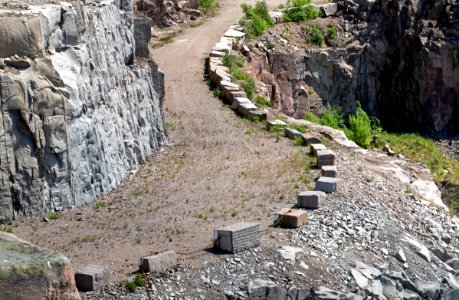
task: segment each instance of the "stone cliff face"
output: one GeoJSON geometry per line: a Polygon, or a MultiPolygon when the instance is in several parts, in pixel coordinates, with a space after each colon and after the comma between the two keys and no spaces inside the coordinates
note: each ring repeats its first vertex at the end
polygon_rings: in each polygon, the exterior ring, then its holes
{"type": "Polygon", "coordinates": [[[138,40],[137,51],[141,53],[141,59],[135,57],[135,39],[149,34],[133,33],[151,26],[133,26],[146,22],[141,20],[134,21],[131,1],[114,0],[86,7],[80,2],[53,4],[35,4],[14,6],[10,4],[0,6],[0,143],[0,221],[50,210],[60,210],[91,202],[99,195],[113,189],[152,152],[165,144],[162,115],[162,102],[164,94],[163,75],[149,57],[148,44],[138,40]]]}
{"type": "MultiPolygon", "coordinates": [[[[302,118],[307,110],[323,100],[342,107],[348,113],[355,111],[357,101],[361,101],[365,109],[382,120],[386,128],[393,130],[416,131],[432,134],[445,135],[459,134],[459,2],[452,0],[433,1],[423,0],[416,1],[406,0],[390,1],[386,0],[364,1],[338,1],[338,11],[337,15],[339,35],[345,40],[333,47],[325,48],[313,47],[296,51],[267,51],[264,59],[255,58],[258,69],[258,76],[268,94],[274,103],[287,114],[302,118]]],[[[271,42],[268,35],[267,44],[271,42]]]]}
{"type": "Polygon", "coordinates": [[[135,6],[138,13],[144,14],[153,19],[153,24],[161,28],[166,27],[174,26],[186,20],[194,20],[203,15],[201,13],[198,9],[199,7],[199,0],[181,0],[183,1],[175,0],[171,1],[163,0],[135,0],[135,6]]]}

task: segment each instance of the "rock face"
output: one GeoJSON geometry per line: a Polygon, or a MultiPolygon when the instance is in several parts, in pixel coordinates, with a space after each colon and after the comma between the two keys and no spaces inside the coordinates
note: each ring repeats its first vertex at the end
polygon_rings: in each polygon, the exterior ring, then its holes
{"type": "Polygon", "coordinates": [[[112,190],[133,170],[143,163],[146,156],[165,144],[162,114],[162,102],[164,95],[163,75],[154,62],[148,59],[135,59],[135,41],[146,34],[134,34],[134,30],[142,30],[145,26],[134,27],[132,5],[130,1],[113,1],[88,7],[79,2],[22,5],[20,9],[10,8],[11,4],[0,6],[0,142],[0,222],[22,216],[50,210],[61,210],[93,201],[97,195],[112,190]],[[25,56],[2,59],[15,54],[25,56]],[[12,62],[5,66],[2,61],[12,62]]]}
{"type": "Polygon", "coordinates": [[[0,287],[2,299],[19,299],[23,300],[42,299],[58,299],[75,300],[80,299],[74,280],[73,270],[69,260],[64,256],[58,253],[38,247],[17,238],[14,235],[0,232],[0,287]]]}
{"type": "Polygon", "coordinates": [[[312,47],[295,51],[274,51],[270,45],[272,41],[270,35],[266,37],[265,45],[267,49],[265,57],[257,62],[259,80],[264,83],[273,104],[289,115],[301,118],[309,108],[313,108],[323,100],[342,107],[348,113],[355,111],[357,101],[361,101],[364,109],[382,120],[386,128],[394,130],[411,130],[435,134],[459,134],[459,72],[457,54],[459,38],[459,1],[453,1],[402,0],[394,1],[383,0],[369,1],[354,1],[335,1],[338,5],[337,19],[340,37],[346,41],[329,48],[312,47]]]}
{"type": "Polygon", "coordinates": [[[153,24],[161,28],[166,27],[174,26],[186,20],[194,20],[203,15],[201,13],[198,9],[199,7],[199,0],[187,0],[183,1],[175,0],[171,1],[163,0],[135,0],[135,4],[137,11],[153,19],[153,24]]]}

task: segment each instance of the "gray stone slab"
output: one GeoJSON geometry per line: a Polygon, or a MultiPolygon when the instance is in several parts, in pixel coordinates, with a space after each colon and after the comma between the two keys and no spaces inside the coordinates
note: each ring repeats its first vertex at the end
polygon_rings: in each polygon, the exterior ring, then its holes
{"type": "Polygon", "coordinates": [[[326,150],[326,146],[322,144],[310,144],[310,152],[315,156],[317,156],[317,152],[320,150],[326,150]]]}
{"type": "Polygon", "coordinates": [[[285,128],[287,125],[284,121],[276,119],[275,120],[271,120],[267,121],[267,130],[269,131],[272,127],[279,126],[280,126],[285,128]]]}
{"type": "Polygon", "coordinates": [[[321,191],[326,193],[330,193],[335,192],[338,186],[338,179],[330,177],[320,177],[316,182],[315,189],[313,190],[317,191],[321,191]]]}
{"type": "Polygon", "coordinates": [[[257,110],[257,106],[255,104],[251,103],[243,103],[238,106],[238,113],[242,115],[243,117],[247,117],[250,111],[253,111],[257,110]]]}
{"type": "Polygon", "coordinates": [[[297,206],[301,208],[307,208],[314,209],[319,208],[322,203],[326,200],[326,195],[324,192],[320,191],[303,191],[305,192],[300,192],[297,196],[297,206]]]}
{"type": "Polygon", "coordinates": [[[335,163],[335,155],[334,151],[327,149],[323,150],[317,150],[316,154],[317,158],[317,164],[319,167],[326,166],[334,165],[335,163]]]}
{"type": "Polygon", "coordinates": [[[253,110],[255,111],[249,111],[246,116],[246,118],[253,121],[254,121],[256,117],[258,121],[263,121],[267,119],[267,113],[263,111],[257,110],[253,110]]]}
{"type": "Polygon", "coordinates": [[[140,263],[139,269],[143,272],[163,272],[167,270],[176,266],[177,264],[177,257],[175,251],[167,251],[158,254],[141,258],[140,263]]]}
{"type": "Polygon", "coordinates": [[[227,251],[232,253],[236,253],[247,249],[259,246],[260,244],[259,224],[255,223],[250,223],[242,222],[238,223],[214,230],[214,242],[216,246],[222,250],[227,251]]]}
{"type": "Polygon", "coordinates": [[[233,102],[231,107],[233,110],[237,110],[239,106],[240,105],[246,103],[253,103],[247,98],[236,97],[233,102]]]}
{"type": "Polygon", "coordinates": [[[284,129],[284,133],[287,138],[291,139],[298,138],[296,137],[300,138],[302,137],[302,133],[295,129],[286,127],[288,128],[286,128],[284,129]]]}
{"type": "Polygon", "coordinates": [[[336,178],[337,174],[337,167],[333,165],[323,165],[322,167],[321,165],[321,170],[322,176],[327,177],[332,177],[336,178]]]}
{"type": "Polygon", "coordinates": [[[92,291],[97,290],[105,286],[109,283],[109,272],[108,268],[102,266],[94,265],[89,265],[75,272],[75,280],[77,288],[84,291],[92,291]]]}
{"type": "Polygon", "coordinates": [[[321,143],[320,137],[318,135],[311,133],[305,133],[302,135],[303,141],[304,145],[319,144],[321,143]]]}

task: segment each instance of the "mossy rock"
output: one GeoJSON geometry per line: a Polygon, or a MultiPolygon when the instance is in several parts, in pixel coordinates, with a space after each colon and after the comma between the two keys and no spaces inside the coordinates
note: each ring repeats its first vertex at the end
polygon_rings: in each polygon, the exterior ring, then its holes
{"type": "Polygon", "coordinates": [[[75,283],[73,269],[68,259],[63,255],[57,252],[42,248],[22,240],[11,234],[0,232],[0,289],[2,296],[6,299],[80,299],[75,283]]]}

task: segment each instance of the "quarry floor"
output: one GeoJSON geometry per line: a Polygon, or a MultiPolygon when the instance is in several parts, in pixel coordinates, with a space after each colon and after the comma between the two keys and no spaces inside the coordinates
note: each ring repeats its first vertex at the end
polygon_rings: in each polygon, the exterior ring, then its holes
{"type": "MultiPolygon", "coordinates": [[[[198,265],[201,256],[211,255],[206,252],[193,253],[210,245],[214,228],[236,221],[260,221],[263,229],[272,223],[273,215],[279,202],[295,203],[297,192],[309,187],[297,177],[304,170],[307,153],[305,148],[296,147],[287,139],[278,140],[257,125],[238,117],[213,96],[204,77],[204,61],[213,45],[219,40],[225,30],[242,15],[240,4],[256,1],[220,1],[221,8],[217,16],[210,18],[201,26],[188,29],[176,37],[173,42],[155,50],[153,54],[154,59],[165,74],[166,94],[164,106],[169,146],[150,158],[147,164],[115,191],[99,198],[97,203],[61,213],[58,219],[45,222],[43,216],[15,222],[13,226],[14,234],[35,244],[63,252],[72,262],[76,269],[88,264],[97,264],[109,267],[113,281],[119,281],[138,269],[138,261],[140,257],[170,249],[182,253],[192,252],[198,265]]],[[[271,7],[285,2],[284,0],[266,1],[271,7]]]]}

